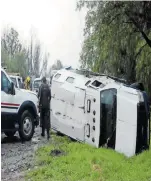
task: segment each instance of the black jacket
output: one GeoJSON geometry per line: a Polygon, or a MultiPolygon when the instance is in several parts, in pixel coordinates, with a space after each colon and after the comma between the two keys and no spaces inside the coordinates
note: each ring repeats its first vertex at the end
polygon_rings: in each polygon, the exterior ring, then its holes
{"type": "Polygon", "coordinates": [[[51,91],[48,85],[49,84],[44,84],[43,82],[39,88],[38,96],[39,100],[39,104],[40,104],[42,109],[46,109],[50,108],[51,93],[51,91]]]}

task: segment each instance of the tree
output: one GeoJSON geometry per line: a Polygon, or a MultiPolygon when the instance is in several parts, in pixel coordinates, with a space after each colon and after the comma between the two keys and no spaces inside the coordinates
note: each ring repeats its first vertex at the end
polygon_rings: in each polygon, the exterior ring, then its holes
{"type": "MultiPolygon", "coordinates": [[[[14,72],[18,72],[24,77],[28,75],[32,77],[30,78],[38,77],[42,75],[43,75],[47,76],[48,72],[47,73],[48,70],[47,65],[48,67],[49,53],[47,52],[43,53],[41,44],[37,37],[33,28],[30,34],[30,40],[28,45],[22,44],[24,43],[20,44],[19,33],[13,28],[9,29],[5,29],[3,35],[2,33],[1,42],[1,50],[2,58],[1,56],[3,66],[6,66],[8,71],[13,73],[14,72]]],[[[62,66],[62,63],[59,61],[57,61],[56,65],[59,70],[62,66]]]]}
{"type": "Polygon", "coordinates": [[[1,40],[1,54],[2,54],[1,58],[2,62],[2,66],[6,66],[7,67],[7,71],[12,72],[21,72],[19,73],[23,76],[27,75],[27,71],[26,56],[26,50],[20,42],[19,38],[19,34],[18,33],[14,28],[9,28],[11,29],[5,29],[2,35],[1,40]]]}
{"type": "Polygon", "coordinates": [[[33,57],[33,61],[34,75],[37,77],[39,77],[40,70],[40,66],[41,52],[41,48],[40,43],[38,43],[35,45],[33,57]]]}
{"type": "Polygon", "coordinates": [[[142,81],[148,89],[151,84],[150,80],[151,70],[150,64],[151,62],[150,58],[151,46],[150,47],[151,33],[150,31],[151,27],[151,2],[111,2],[106,2],[102,1],[98,2],[86,2],[82,1],[76,5],[80,11],[81,7],[87,6],[88,10],[86,17],[86,21],[84,30],[84,34],[85,38],[80,58],[80,61],[83,67],[92,69],[94,71],[110,74],[123,77],[131,82],[138,81],[142,81]],[[144,74],[142,70],[144,67],[148,74],[144,74]]]}
{"type": "Polygon", "coordinates": [[[4,66],[6,66],[7,62],[9,59],[9,57],[7,53],[3,47],[1,47],[1,64],[4,66]]]}
{"type": "Polygon", "coordinates": [[[47,68],[49,56],[49,53],[45,53],[45,55],[43,59],[42,65],[40,73],[40,75],[46,76],[47,74],[47,68]]]}
{"type": "Polygon", "coordinates": [[[26,56],[28,68],[28,73],[30,76],[39,77],[40,75],[40,65],[43,58],[42,55],[42,49],[41,44],[36,35],[35,31],[32,29],[31,28],[30,36],[30,40],[28,45],[26,49],[26,56]]]}
{"type": "Polygon", "coordinates": [[[9,55],[12,57],[17,53],[21,52],[22,48],[22,46],[19,40],[19,36],[18,38],[19,35],[17,31],[13,28],[8,29],[6,32],[5,30],[1,38],[1,45],[2,47],[7,53],[9,55]]]}
{"type": "Polygon", "coordinates": [[[59,70],[64,67],[63,66],[63,65],[61,61],[59,60],[58,60],[52,65],[52,69],[55,70],[59,70]]]}
{"type": "Polygon", "coordinates": [[[3,66],[6,66],[8,72],[18,72],[22,75],[21,76],[25,77],[27,74],[27,68],[26,59],[24,51],[17,53],[10,59],[9,60],[9,56],[6,52],[5,54],[5,49],[4,51],[2,47],[1,51],[2,53],[1,61],[2,59],[3,66]]]}

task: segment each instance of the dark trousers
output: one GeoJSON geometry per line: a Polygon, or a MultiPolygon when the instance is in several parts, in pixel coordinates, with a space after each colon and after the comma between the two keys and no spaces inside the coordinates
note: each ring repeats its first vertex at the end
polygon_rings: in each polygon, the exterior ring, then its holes
{"type": "Polygon", "coordinates": [[[42,130],[42,135],[45,135],[45,130],[47,130],[47,134],[48,138],[50,135],[49,130],[50,132],[50,110],[45,108],[42,108],[40,114],[40,118],[42,130]]]}

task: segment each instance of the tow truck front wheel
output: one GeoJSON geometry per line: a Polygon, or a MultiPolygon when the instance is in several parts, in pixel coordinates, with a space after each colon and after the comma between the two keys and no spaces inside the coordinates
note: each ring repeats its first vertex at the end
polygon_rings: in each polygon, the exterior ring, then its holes
{"type": "Polygon", "coordinates": [[[32,114],[27,110],[23,112],[21,116],[20,123],[20,129],[19,133],[20,137],[23,141],[27,141],[31,140],[32,136],[33,138],[34,130],[34,118],[32,114]]]}

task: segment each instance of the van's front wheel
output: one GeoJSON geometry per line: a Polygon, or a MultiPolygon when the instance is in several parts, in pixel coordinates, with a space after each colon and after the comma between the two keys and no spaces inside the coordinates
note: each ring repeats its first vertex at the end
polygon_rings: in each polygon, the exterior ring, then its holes
{"type": "Polygon", "coordinates": [[[23,141],[27,141],[31,140],[32,136],[33,138],[34,130],[34,118],[32,114],[27,110],[23,112],[21,116],[20,123],[20,128],[19,133],[20,137],[23,141]]]}

